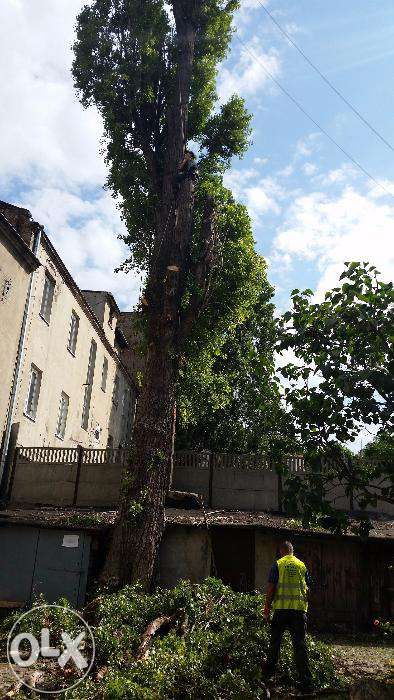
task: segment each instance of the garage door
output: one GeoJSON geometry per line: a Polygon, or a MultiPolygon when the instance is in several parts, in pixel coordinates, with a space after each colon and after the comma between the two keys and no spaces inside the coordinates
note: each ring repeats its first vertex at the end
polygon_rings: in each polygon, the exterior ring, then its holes
{"type": "Polygon", "coordinates": [[[90,536],[85,533],[72,533],[68,531],[8,526],[0,529],[0,549],[2,553],[0,572],[0,601],[26,605],[41,593],[48,602],[54,602],[63,596],[76,608],[84,603],[90,550],[90,536]]]}

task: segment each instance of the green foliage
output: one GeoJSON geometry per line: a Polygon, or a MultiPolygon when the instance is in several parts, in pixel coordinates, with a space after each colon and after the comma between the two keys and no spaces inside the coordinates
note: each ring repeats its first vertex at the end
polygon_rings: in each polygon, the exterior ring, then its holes
{"type": "MultiPolygon", "coordinates": [[[[223,263],[214,278],[206,311],[199,319],[185,349],[184,362],[180,369],[177,442],[178,447],[217,449],[227,451],[241,451],[262,449],[267,446],[267,437],[274,422],[279,428],[281,413],[278,388],[273,378],[273,350],[275,342],[275,325],[273,320],[272,289],[267,280],[265,262],[255,251],[250,219],[244,206],[235,202],[230,192],[224,188],[219,179],[206,176],[202,187],[217,201],[217,224],[220,234],[223,263]]],[[[196,226],[195,233],[194,256],[199,256],[198,231],[196,226]]],[[[205,194],[200,190],[195,207],[200,211],[205,194]]]]}
{"type": "Polygon", "coordinates": [[[394,360],[393,341],[393,285],[380,280],[378,270],[366,263],[347,263],[345,271],[341,276],[343,284],[326,293],[324,301],[320,303],[310,303],[311,290],[300,293],[298,289],[292,292],[293,310],[284,314],[280,322],[279,352],[292,349],[298,362],[288,364],[280,371],[290,385],[285,389],[286,399],[303,444],[309,447],[318,447],[333,439],[343,443],[356,437],[362,424],[373,425],[388,429],[392,421],[394,360]]]}
{"type": "MultiPolygon", "coordinates": [[[[90,679],[73,691],[72,700],[91,700],[92,696],[109,700],[169,700],[199,700],[203,698],[215,700],[256,700],[263,695],[261,689],[261,663],[267,650],[269,631],[262,618],[263,597],[236,593],[215,579],[207,579],[203,584],[197,585],[184,581],[171,590],[159,590],[151,595],[144,594],[138,587],[128,587],[115,594],[103,595],[100,599],[93,627],[96,642],[98,667],[108,666],[109,670],[102,680],[96,683],[90,679]],[[161,615],[171,615],[182,609],[186,614],[187,630],[183,637],[173,632],[155,639],[149,659],[137,662],[133,658],[141,640],[141,635],[152,620],[161,615]]],[[[313,676],[317,687],[339,686],[328,649],[324,645],[309,638],[308,645],[313,676]]],[[[280,683],[285,686],[293,685],[295,680],[290,639],[284,639],[279,676],[280,683]]]]}
{"type": "MultiPolygon", "coordinates": [[[[54,607],[47,607],[47,602],[43,595],[35,597],[32,608],[36,608],[29,615],[22,619],[17,629],[18,633],[30,633],[40,639],[41,630],[46,627],[50,629],[51,643],[59,648],[63,651],[65,646],[61,633],[66,632],[74,639],[80,631],[81,623],[75,614],[68,601],[64,598],[59,599],[56,603],[54,607]]],[[[7,645],[7,638],[14,624],[17,623],[24,611],[18,610],[13,613],[0,622],[0,640],[2,648],[5,652],[7,645]]],[[[31,647],[29,641],[24,641],[21,645],[22,650],[30,651],[31,647]]],[[[90,644],[89,638],[86,643],[90,644]]]]}
{"type": "Polygon", "coordinates": [[[229,164],[230,159],[235,155],[242,156],[249,145],[250,126],[251,116],[246,112],[243,100],[237,96],[232,96],[226,104],[222,105],[220,111],[209,118],[205,126],[205,132],[201,140],[201,146],[206,152],[206,160],[208,167],[203,160],[203,167],[211,168],[213,164],[217,165],[220,158],[224,164],[229,164]]]}
{"type": "MultiPolygon", "coordinates": [[[[384,469],[387,471],[394,468],[394,436],[392,432],[382,430],[378,434],[360,453],[360,457],[366,465],[370,465],[373,469],[375,467],[384,469]]],[[[378,472],[376,476],[380,476],[378,472]]]]}
{"type": "MultiPolygon", "coordinates": [[[[288,411],[303,449],[311,475],[302,484],[296,476],[288,481],[291,507],[302,511],[305,519],[312,522],[321,514],[335,516],[327,499],[327,486],[332,486],[332,480],[344,487],[346,495],[356,497],[361,506],[376,505],[378,496],[391,502],[394,496],[392,423],[394,354],[393,347],[393,284],[382,282],[376,268],[365,263],[346,263],[346,270],[341,274],[342,285],[326,293],[324,301],[316,304],[310,301],[311,290],[304,291],[294,290],[292,294],[293,308],[279,320],[279,352],[292,350],[297,360],[282,367],[280,371],[287,384],[284,391],[288,411]],[[343,447],[343,443],[354,440],[361,428],[368,425],[378,427],[380,432],[377,440],[357,457],[343,447]],[[380,479],[380,487],[370,488],[371,481],[380,479]]],[[[341,529],[346,525],[338,514],[334,528],[341,529]]],[[[360,534],[366,535],[370,526],[367,521],[360,526],[360,534]]]]}
{"type": "Polygon", "coordinates": [[[392,620],[385,620],[375,619],[373,623],[375,632],[377,636],[381,638],[384,642],[388,644],[393,645],[394,641],[394,625],[392,620]]]}
{"type": "MultiPolygon", "coordinates": [[[[73,77],[82,103],[85,107],[95,105],[103,116],[104,130],[103,146],[109,171],[108,186],[117,198],[127,229],[125,240],[129,246],[131,255],[124,265],[126,270],[132,267],[148,270],[155,233],[157,209],[161,196],[167,144],[167,111],[178,85],[178,45],[173,23],[163,0],[96,0],[85,7],[78,16],[74,49],[73,77]]],[[[195,56],[189,100],[188,140],[193,139],[201,144],[207,170],[221,172],[233,155],[242,155],[248,143],[250,118],[241,99],[234,97],[215,115],[217,63],[224,59],[230,42],[232,15],[240,3],[236,0],[211,0],[202,4],[201,14],[195,18],[196,35],[195,56]]]]}
{"type": "Polygon", "coordinates": [[[177,447],[183,449],[208,449],[216,451],[249,453],[266,452],[277,457],[293,448],[292,431],[280,401],[280,395],[274,372],[275,323],[273,317],[272,288],[267,281],[264,268],[262,278],[251,299],[251,307],[244,321],[231,331],[225,331],[222,337],[222,345],[216,354],[210,355],[210,362],[206,362],[206,357],[198,355],[185,371],[181,385],[181,415],[177,431],[177,447]]]}
{"type": "MultiPolygon", "coordinates": [[[[231,424],[237,435],[227,448],[262,447],[261,426],[280,414],[278,391],[272,379],[272,348],[262,347],[264,333],[273,341],[272,307],[264,260],[255,253],[250,220],[246,208],[238,203],[223,185],[222,176],[234,156],[242,157],[249,143],[251,118],[242,99],[234,95],[218,109],[216,89],[217,65],[226,57],[232,32],[232,15],[239,5],[238,0],[212,0],[201,3],[201,13],[195,18],[196,42],[188,110],[188,140],[193,139],[200,147],[200,177],[194,202],[191,259],[192,266],[187,277],[181,308],[186,309],[192,295],[199,294],[193,272],[204,248],[203,226],[204,207],[208,197],[215,201],[215,226],[220,244],[219,260],[210,287],[209,301],[182,352],[179,381],[180,426],[189,436],[182,441],[196,444],[196,435],[207,416],[217,411],[218,428],[214,443],[224,445],[231,432],[225,426],[231,424]],[[239,388],[246,380],[249,388],[247,407],[241,407],[239,388]],[[255,349],[252,326],[261,330],[255,349]],[[253,382],[248,381],[248,358],[253,368],[253,382]]],[[[151,263],[166,164],[167,134],[167,112],[175,91],[179,88],[178,64],[179,58],[178,41],[171,12],[162,0],[96,0],[84,8],[78,18],[73,69],[74,80],[83,104],[97,106],[103,118],[105,155],[109,170],[108,186],[118,199],[127,228],[124,240],[130,249],[130,257],[122,266],[125,271],[135,267],[148,271],[151,263]]],[[[141,332],[144,336],[144,320],[140,319],[141,332]]]]}

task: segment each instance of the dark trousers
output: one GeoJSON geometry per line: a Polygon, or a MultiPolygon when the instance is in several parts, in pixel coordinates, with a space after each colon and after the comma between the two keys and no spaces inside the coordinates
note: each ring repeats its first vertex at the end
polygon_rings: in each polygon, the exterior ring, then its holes
{"type": "Polygon", "coordinates": [[[307,685],[311,683],[311,676],[306,645],[306,628],[307,618],[306,613],[295,610],[278,610],[274,612],[271,624],[271,636],[266,667],[266,672],[267,676],[271,676],[275,671],[278,660],[282,638],[285,630],[289,631],[291,635],[296,666],[300,679],[301,683],[307,685]]]}

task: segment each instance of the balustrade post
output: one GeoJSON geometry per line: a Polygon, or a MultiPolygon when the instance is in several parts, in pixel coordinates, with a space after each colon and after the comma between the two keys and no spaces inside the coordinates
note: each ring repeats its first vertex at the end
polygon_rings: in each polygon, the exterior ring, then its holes
{"type": "Polygon", "coordinates": [[[72,506],[76,506],[77,504],[79,485],[83,460],[84,449],[81,445],[77,445],[77,466],[75,482],[74,487],[74,492],[72,506]]]}
{"type": "Polygon", "coordinates": [[[213,452],[209,452],[209,476],[208,497],[208,507],[211,508],[213,507],[213,473],[214,463],[213,452]]]}

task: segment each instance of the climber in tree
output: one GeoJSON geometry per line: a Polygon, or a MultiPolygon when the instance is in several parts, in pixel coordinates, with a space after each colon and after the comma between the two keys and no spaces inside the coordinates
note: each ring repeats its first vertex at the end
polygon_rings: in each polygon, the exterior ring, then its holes
{"type": "Polygon", "coordinates": [[[185,154],[182,160],[179,165],[177,174],[175,180],[175,187],[176,191],[178,191],[182,182],[189,179],[196,181],[198,177],[198,168],[194,152],[190,150],[186,150],[185,154]]]}

